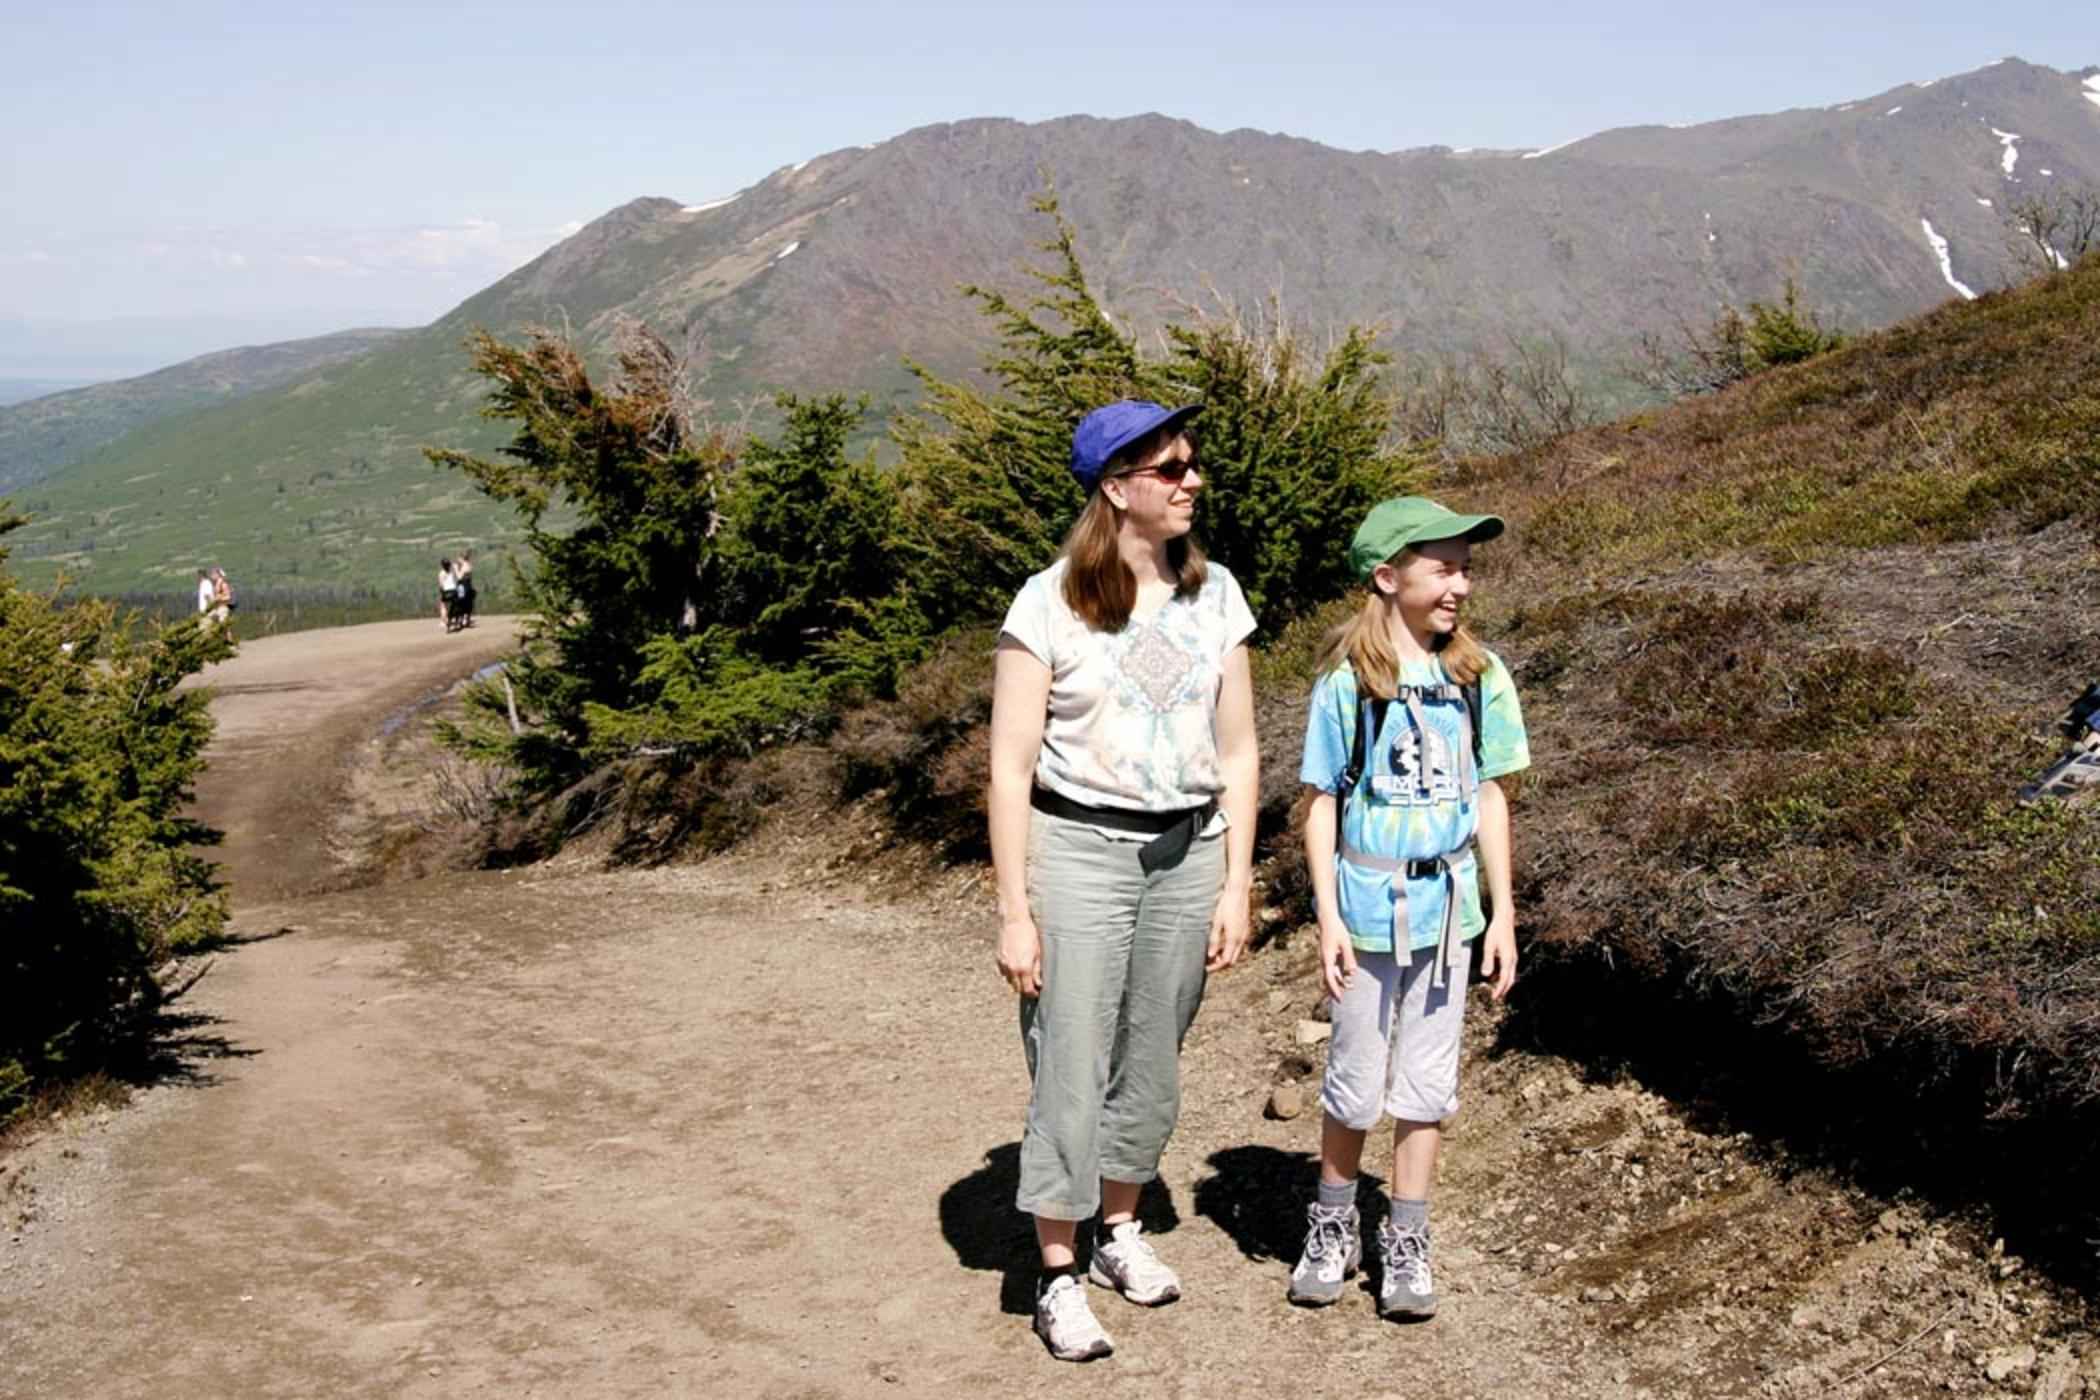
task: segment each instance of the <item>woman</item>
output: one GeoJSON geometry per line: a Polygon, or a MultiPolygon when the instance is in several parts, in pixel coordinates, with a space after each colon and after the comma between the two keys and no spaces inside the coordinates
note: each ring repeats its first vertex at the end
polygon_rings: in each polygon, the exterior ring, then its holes
{"type": "Polygon", "coordinates": [[[1319,1185],[1287,1296],[1301,1306],[1338,1302],[1362,1255],[1356,1180],[1369,1131],[1383,1114],[1395,1120],[1387,1218],[1377,1226],[1382,1269],[1377,1309],[1386,1318],[1424,1320],[1438,1310],[1430,1263],[1429,1199],[1441,1143],[1440,1123],[1456,1113],[1470,939],[1484,938],[1482,969],[1496,1001],[1504,999],[1516,976],[1509,803],[1501,783],[1530,765],[1518,696],[1507,667],[1460,623],[1472,589],[1472,546],[1503,533],[1498,516],[1457,514],[1426,498],[1407,496],[1374,506],[1352,541],[1350,558],[1366,590],[1358,613],[1332,636],[1310,703],[1301,778],[1311,793],[1303,834],[1318,918],[1320,971],[1334,1023],[1324,1086],[1319,1185]],[[1483,874],[1492,900],[1484,917],[1479,892],[1483,874]]]}
{"type": "Polygon", "coordinates": [[[438,613],[444,630],[449,633],[454,630],[451,618],[451,610],[456,580],[452,559],[441,557],[438,574],[438,613]]]}
{"type": "Polygon", "coordinates": [[[1206,974],[1232,965],[1247,941],[1258,769],[1247,640],[1256,625],[1237,583],[1188,539],[1201,476],[1185,426],[1196,411],[1124,399],[1089,413],[1075,431],[1070,469],[1090,495],[1056,563],[1023,585],[1004,623],[996,659],[988,812],[1000,914],[997,966],[1016,993],[1033,1090],[1020,1155],[1019,1209],[1034,1215],[1042,1268],[1034,1326],[1054,1357],[1078,1361],[1108,1355],[1113,1345],[1093,1315],[1075,1269],[1076,1223],[1100,1210],[1106,1240],[1096,1245],[1088,1277],[1143,1306],[1177,1299],[1181,1283],[1142,1237],[1134,1212],[1179,1114],[1179,1047],[1200,1003],[1206,974]]]}

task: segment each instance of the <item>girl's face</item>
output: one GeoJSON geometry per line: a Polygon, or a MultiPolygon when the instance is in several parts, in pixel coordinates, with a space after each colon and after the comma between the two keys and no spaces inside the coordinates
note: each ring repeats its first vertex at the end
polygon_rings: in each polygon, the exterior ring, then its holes
{"type": "Polygon", "coordinates": [[[1187,433],[1177,433],[1162,444],[1139,458],[1136,467],[1103,480],[1101,489],[1124,515],[1127,523],[1146,539],[1172,539],[1187,534],[1192,527],[1196,496],[1204,484],[1196,463],[1193,444],[1187,433]]]}
{"type": "Polygon", "coordinates": [[[1398,607],[1407,626],[1417,634],[1450,634],[1458,628],[1462,606],[1470,593],[1470,542],[1460,538],[1425,543],[1403,552],[1397,559],[1378,566],[1372,575],[1374,586],[1398,607]]]}

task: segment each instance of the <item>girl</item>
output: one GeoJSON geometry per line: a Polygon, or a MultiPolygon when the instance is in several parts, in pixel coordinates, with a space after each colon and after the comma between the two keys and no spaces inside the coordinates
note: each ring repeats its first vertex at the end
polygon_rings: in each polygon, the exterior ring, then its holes
{"type": "Polygon", "coordinates": [[[1486,930],[1482,971],[1500,1002],[1516,975],[1508,804],[1498,779],[1528,767],[1528,748],[1515,688],[1506,667],[1459,624],[1470,589],[1470,548],[1505,529],[1498,517],[1458,515],[1422,497],[1383,501],[1371,511],[1351,542],[1351,563],[1368,589],[1361,610],[1332,637],[1311,701],[1301,778],[1311,789],[1304,839],[1317,907],[1321,977],[1332,1008],[1333,1035],[1324,1087],[1320,1179],[1303,1250],[1288,1285],[1291,1302],[1318,1307],[1335,1302],[1363,1253],[1356,1201],[1358,1169],[1368,1131],[1384,1110],[1395,1119],[1389,1218],[1377,1228],[1382,1269],[1377,1308],[1388,1318],[1428,1318],[1438,1306],[1430,1268],[1428,1209],[1443,1120],[1456,1113],[1460,1043],[1471,939],[1486,930]],[[1483,919],[1476,871],[1485,868],[1492,913],[1483,919]]]}
{"type": "Polygon", "coordinates": [[[1055,1358],[1083,1362],[1112,1351],[1075,1273],[1075,1224],[1099,1211],[1107,1238],[1094,1248],[1088,1278],[1143,1306],[1178,1299],[1181,1283],[1142,1237],[1135,1213],[1142,1184],[1153,1179],[1179,1110],[1179,1047],[1200,1003],[1206,974],[1236,962],[1247,939],[1258,765],[1246,640],[1256,625],[1237,583],[1187,539],[1202,478],[1184,425],[1195,412],[1125,399],[1089,413],[1075,431],[1071,471],[1090,495],[1057,563],[1026,581],[1006,617],[996,657],[988,810],[1000,916],[997,967],[1016,993],[1033,1091],[1020,1152],[1018,1208],[1033,1215],[1042,1268],[1033,1326],[1055,1358]]]}

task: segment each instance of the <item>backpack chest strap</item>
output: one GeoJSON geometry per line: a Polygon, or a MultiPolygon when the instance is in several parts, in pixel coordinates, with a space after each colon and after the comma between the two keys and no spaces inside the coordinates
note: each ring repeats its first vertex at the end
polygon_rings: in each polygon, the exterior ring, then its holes
{"type": "MultiPolygon", "coordinates": [[[[1456,850],[1431,858],[1404,860],[1368,853],[1346,844],[1341,849],[1341,858],[1362,868],[1382,871],[1410,879],[1429,878],[1442,874],[1445,900],[1431,984],[1434,989],[1446,986],[1450,972],[1466,954],[1461,929],[1458,870],[1473,857],[1474,843],[1470,838],[1456,850]]],[[[1396,958],[1407,945],[1409,930],[1405,881],[1396,878],[1393,884],[1394,903],[1393,948],[1396,958]]]]}

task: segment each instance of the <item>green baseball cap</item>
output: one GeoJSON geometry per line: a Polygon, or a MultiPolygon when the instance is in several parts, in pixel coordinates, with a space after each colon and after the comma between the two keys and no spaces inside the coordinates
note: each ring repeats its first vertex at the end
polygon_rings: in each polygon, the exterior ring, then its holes
{"type": "Polygon", "coordinates": [[[1462,515],[1425,497],[1411,496],[1385,500],[1372,508],[1352,538],[1349,560],[1360,581],[1368,581],[1376,567],[1409,546],[1462,537],[1475,543],[1492,539],[1504,532],[1506,522],[1494,515],[1462,515]]]}

